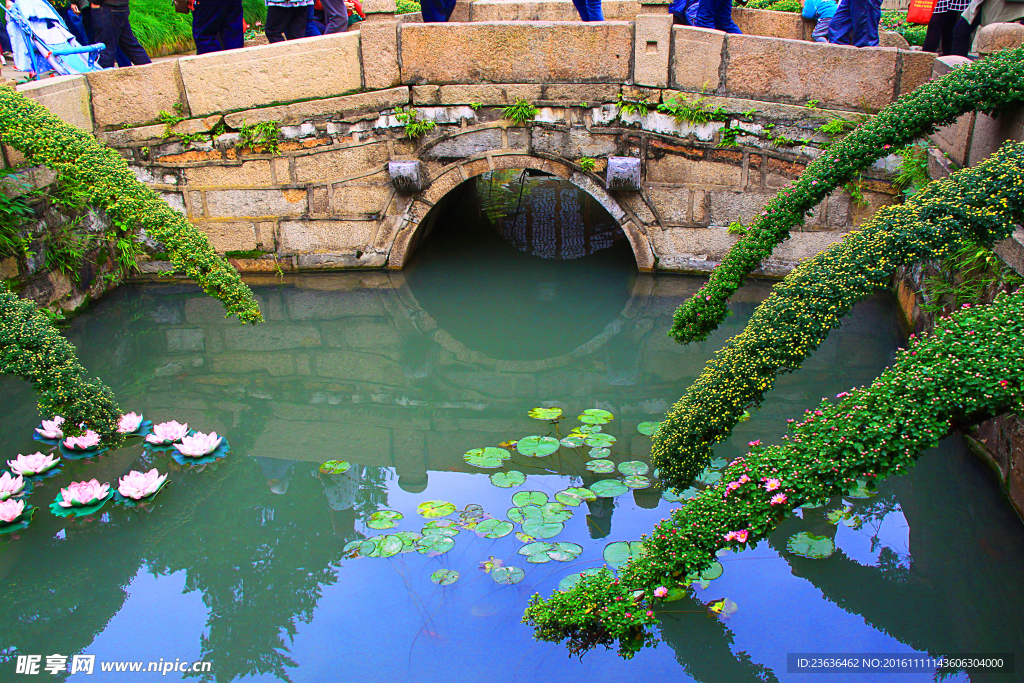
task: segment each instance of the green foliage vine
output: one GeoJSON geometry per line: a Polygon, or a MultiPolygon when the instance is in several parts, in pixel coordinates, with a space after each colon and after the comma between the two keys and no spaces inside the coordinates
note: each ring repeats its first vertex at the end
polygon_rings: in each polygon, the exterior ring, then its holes
{"type": "Polygon", "coordinates": [[[0,88],[0,140],[24,154],[30,163],[42,164],[57,172],[60,182],[77,190],[90,205],[104,209],[114,223],[125,226],[140,226],[147,234],[165,245],[175,267],[192,279],[207,293],[222,301],[230,314],[235,314],[245,324],[262,320],[257,303],[237,272],[226,261],[215,254],[205,234],[136,179],[123,158],[115,151],[100,144],[90,134],[64,122],[41,105],[8,88],[0,88]]]}
{"type": "Polygon", "coordinates": [[[584,577],[569,591],[557,591],[547,599],[533,596],[522,620],[534,627],[537,639],[556,643],[566,639],[570,652],[580,654],[596,646],[617,647],[620,655],[627,658],[655,642],[652,629],[661,600],[654,592],[686,590],[693,576],[713,563],[718,550],[752,548],[800,504],[844,494],[863,481],[868,485],[889,474],[904,474],[921,452],[936,445],[948,432],[1009,410],[1024,411],[1024,293],[1000,294],[990,306],[968,306],[940,321],[935,334],[912,340],[908,349],[899,352],[893,365],[868,387],[840,393],[837,404],[827,400],[790,427],[782,445],[766,446],[751,441],[749,454],[730,463],[717,486],[701,491],[643,538],[644,555],[627,562],[616,579],[607,571],[584,577]]]}
{"type": "Polygon", "coordinates": [[[1002,51],[954,71],[941,78],[923,85],[901,97],[834,145],[809,165],[799,179],[770,200],[763,211],[748,227],[747,234],[733,247],[700,290],[677,310],[670,336],[682,343],[705,339],[727,315],[727,299],[741,286],[748,275],[763,262],[816,205],[837,188],[853,180],[859,172],[894,149],[910,144],[969,111],[993,111],[1010,104],[1024,101],[1024,51],[1024,47],[1002,51]]]}
{"type": "Polygon", "coordinates": [[[758,406],[779,373],[796,370],[842,321],[855,303],[879,287],[886,286],[895,268],[923,260],[946,258],[963,245],[965,238],[990,245],[992,241],[1009,235],[1024,212],[1024,143],[1007,144],[976,167],[965,169],[925,187],[902,204],[884,207],[858,230],[820,254],[798,266],[755,311],[743,332],[729,341],[706,366],[699,377],[670,411],[653,440],[652,463],[661,469],[661,478],[675,486],[686,487],[711,458],[713,444],[725,440],[746,411],[758,406]]]}

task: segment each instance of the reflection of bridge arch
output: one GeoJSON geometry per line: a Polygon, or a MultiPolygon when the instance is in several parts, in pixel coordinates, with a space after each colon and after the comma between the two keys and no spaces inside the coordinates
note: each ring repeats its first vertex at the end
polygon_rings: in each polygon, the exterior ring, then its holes
{"type": "MultiPolygon", "coordinates": [[[[570,162],[551,155],[512,153],[504,154],[488,152],[467,157],[445,166],[431,182],[430,186],[416,197],[404,213],[396,217],[397,234],[388,257],[388,268],[402,269],[415,249],[421,233],[420,229],[431,210],[453,190],[464,182],[488,171],[504,169],[530,169],[544,172],[569,181],[587,193],[606,209],[627,237],[639,269],[643,271],[653,270],[654,257],[650,240],[613,196],[602,187],[592,174],[587,174],[570,162]]],[[[475,126],[452,137],[443,137],[419,150],[419,156],[429,157],[432,149],[439,143],[461,135],[478,131],[475,126]]]]}

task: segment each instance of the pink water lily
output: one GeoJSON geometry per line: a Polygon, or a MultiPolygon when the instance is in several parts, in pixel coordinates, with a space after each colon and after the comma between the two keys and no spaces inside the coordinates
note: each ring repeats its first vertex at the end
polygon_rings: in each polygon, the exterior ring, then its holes
{"type": "Polygon", "coordinates": [[[175,421],[170,421],[153,426],[153,433],[146,437],[146,442],[156,445],[165,445],[181,441],[188,433],[188,427],[187,423],[181,424],[175,421]]]}
{"type": "Polygon", "coordinates": [[[0,501],[0,522],[7,524],[11,524],[21,516],[24,511],[24,501],[20,500],[7,500],[5,501],[0,501]]]}
{"type": "Polygon", "coordinates": [[[19,475],[12,477],[9,472],[4,472],[0,477],[0,501],[6,500],[19,493],[24,489],[25,483],[23,477],[19,475]]]}
{"type": "Polygon", "coordinates": [[[7,461],[7,464],[15,474],[25,476],[30,476],[43,473],[51,469],[59,463],[59,460],[50,455],[45,455],[39,451],[35,453],[26,455],[19,454],[16,459],[7,461]]]}
{"type": "Polygon", "coordinates": [[[118,491],[122,496],[136,500],[148,497],[160,490],[168,475],[160,475],[158,469],[154,468],[145,473],[133,470],[119,480],[118,491]]]}
{"type": "Polygon", "coordinates": [[[79,507],[89,505],[107,497],[109,493],[109,484],[100,484],[98,480],[94,479],[87,482],[73,482],[66,488],[62,488],[60,494],[62,499],[59,504],[62,508],[79,507]]]}
{"type": "Polygon", "coordinates": [[[665,597],[668,593],[668,589],[664,586],[660,586],[654,589],[654,593],[655,597],[661,598],[665,597]]]}
{"type": "Polygon", "coordinates": [[[138,430],[143,420],[143,416],[139,415],[134,412],[122,415],[119,421],[118,432],[124,434],[131,434],[138,430]]]}
{"type": "Polygon", "coordinates": [[[218,436],[216,432],[212,432],[208,434],[204,434],[200,432],[196,432],[193,436],[186,436],[182,439],[180,444],[175,444],[175,448],[183,455],[191,457],[199,457],[207,455],[213,452],[220,444],[223,438],[218,436]]]}
{"type": "Polygon", "coordinates": [[[88,430],[84,435],[77,437],[69,437],[64,440],[64,446],[69,449],[76,450],[84,450],[96,448],[100,445],[100,438],[98,434],[92,430],[88,430]]]}
{"type": "Polygon", "coordinates": [[[51,420],[43,420],[40,427],[35,430],[39,435],[47,439],[57,440],[63,438],[63,432],[60,426],[64,421],[64,417],[56,416],[51,420]]]}
{"type": "Polygon", "coordinates": [[[783,504],[787,502],[787,497],[785,493],[780,493],[773,496],[770,500],[770,504],[773,505],[783,504]]]}

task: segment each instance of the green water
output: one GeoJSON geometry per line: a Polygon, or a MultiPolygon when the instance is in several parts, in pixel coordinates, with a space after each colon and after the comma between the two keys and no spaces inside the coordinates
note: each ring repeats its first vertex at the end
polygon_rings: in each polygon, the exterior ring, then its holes
{"type": "MultiPolygon", "coordinates": [[[[673,508],[654,486],[578,507],[554,540],[579,543],[583,553],[574,561],[527,564],[514,534],[493,541],[462,530],[450,551],[435,557],[413,552],[386,558],[348,557],[343,548],[352,540],[424,527],[416,506],[431,499],[478,506],[503,519],[517,490],[555,491],[621,477],[587,472],[587,450],[564,449],[544,458],[513,457],[503,469],[524,472],[526,484],[505,490],[462,459],[465,451],[554,430],[525,414],[532,406],[557,405],[566,411],[558,434],[564,436],[583,409],[597,407],[614,412],[612,461],[648,460],[650,439],[636,431],[640,422],[660,419],[726,338],[738,332],[770,285],[754,282],[734,298],[732,318],[706,343],[682,347],[666,338],[674,308],[702,283],[699,278],[638,275],[625,242],[578,259],[541,260],[476,227],[470,211],[454,215],[423,244],[407,271],[306,275],[253,282],[267,322],[248,328],[224,319],[220,304],[181,284],[125,286],[73,322],[68,332],[87,367],[115,389],[122,407],[156,421],[175,420],[229,437],[232,451],[220,464],[189,472],[135,444],[91,462],[67,463],[61,475],[38,486],[31,503],[42,507],[29,530],[0,545],[0,680],[36,680],[14,674],[18,654],[95,654],[96,674],[70,676],[70,681],[181,680],[182,673],[103,673],[100,661],[206,660],[216,681],[520,681],[561,680],[755,681],[769,670],[782,681],[802,681],[807,676],[786,673],[787,652],[1022,652],[1024,531],[987,470],[954,439],[925,456],[908,476],[884,482],[875,498],[848,500],[862,526],[830,525],[822,514],[842,501],[791,519],[758,548],[723,558],[724,575],[662,613],[661,645],[626,662],[603,650],[571,660],[560,645],[536,643],[520,619],[529,595],[551,593],[567,575],[601,564],[603,548],[610,542],[637,539],[673,508]],[[46,510],[61,484],[87,477],[112,482],[129,470],[155,467],[172,474],[151,511],[130,511],[109,505],[91,520],[68,523],[46,510]],[[802,530],[833,536],[838,551],[826,560],[805,560],[786,551],[786,539],[802,530]],[[517,585],[499,585],[479,566],[491,557],[526,571],[517,585]],[[365,525],[372,512],[386,509],[404,514],[395,529],[377,532],[365,525]],[[705,604],[720,597],[733,601],[738,610],[728,618],[708,616],[705,604]],[[356,463],[345,475],[320,475],[317,465],[333,458],[356,463]],[[446,588],[429,581],[441,568],[460,571],[460,579],[446,588]]],[[[727,458],[752,439],[778,441],[786,421],[822,398],[871,380],[890,360],[902,337],[890,297],[880,295],[862,303],[803,369],[782,378],[762,409],[718,449],[727,458]]],[[[28,385],[5,377],[0,433],[4,459],[39,449],[30,434],[39,421],[28,385]]],[[[815,675],[814,681],[864,681],[865,675],[815,675]]],[[[903,674],[871,680],[932,681],[931,674],[903,674]]],[[[949,680],[1015,680],[960,673],[949,680]]]]}

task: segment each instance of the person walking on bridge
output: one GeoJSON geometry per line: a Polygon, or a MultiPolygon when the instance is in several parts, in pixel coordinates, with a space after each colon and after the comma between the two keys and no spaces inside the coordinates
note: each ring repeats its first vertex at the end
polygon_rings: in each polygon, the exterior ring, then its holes
{"type": "Polygon", "coordinates": [[[732,34],[743,34],[732,18],[732,0],[700,0],[697,10],[696,27],[720,30],[732,34]]]}
{"type": "Polygon", "coordinates": [[[604,21],[601,0],[573,0],[574,5],[579,13],[581,20],[586,22],[597,21],[604,21]]]}
{"type": "Polygon", "coordinates": [[[433,23],[448,22],[456,6],[456,0],[421,0],[421,12],[424,23],[433,23]]]}

